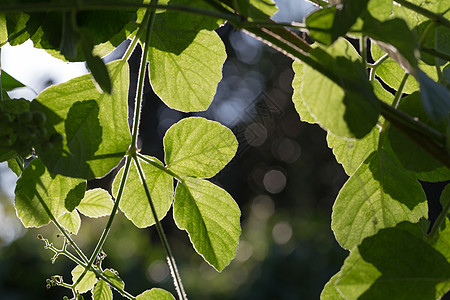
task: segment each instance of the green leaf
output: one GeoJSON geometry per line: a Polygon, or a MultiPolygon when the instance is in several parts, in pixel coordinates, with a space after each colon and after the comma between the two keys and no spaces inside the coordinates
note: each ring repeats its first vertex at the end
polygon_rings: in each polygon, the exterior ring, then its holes
{"type": "MultiPolygon", "coordinates": [[[[160,50],[151,46],[148,53],[149,65],[149,73],[150,81],[155,92],[161,99],[165,103],[170,107],[184,112],[206,110],[211,103],[216,92],[217,85],[222,77],[222,67],[226,57],[225,48],[218,35],[213,31],[202,30],[197,34],[192,42],[188,47],[180,46],[181,53],[165,52],[168,50],[160,50]]],[[[152,34],[152,39],[165,46],[166,43],[170,43],[171,36],[163,35],[162,32],[156,31],[152,34]]]]}
{"type": "MultiPolygon", "coordinates": [[[[156,224],[152,212],[136,167],[133,163],[130,168],[119,207],[128,219],[132,221],[137,227],[142,228],[156,224]]],[[[158,218],[161,220],[167,213],[172,203],[173,193],[173,178],[165,172],[151,164],[141,163],[142,168],[145,176],[152,200],[156,210],[158,218]]],[[[116,177],[113,183],[113,195],[117,196],[124,168],[122,168],[116,177]]],[[[148,157],[151,160],[163,166],[156,158],[148,157]]]]}
{"type": "Polygon", "coordinates": [[[370,0],[368,3],[367,7],[367,11],[369,12],[371,16],[380,21],[384,21],[388,19],[391,15],[393,10],[393,1],[391,0],[370,0]]]}
{"type": "Polygon", "coordinates": [[[305,23],[311,35],[316,41],[329,46],[341,36],[345,35],[361,14],[365,10],[369,0],[348,0],[343,2],[338,6],[332,6],[321,9],[314,12],[307,17],[305,23]]]}
{"type": "Polygon", "coordinates": [[[183,119],[169,128],[164,137],[163,144],[164,142],[165,159],[168,169],[181,176],[186,175],[194,177],[208,178],[213,176],[221,170],[234,156],[238,147],[238,143],[234,135],[231,130],[217,122],[198,117],[192,117],[183,119]]]}
{"type": "MultiPolygon", "coordinates": [[[[404,19],[407,23],[410,28],[412,28],[429,19],[427,17],[408,8],[400,5],[394,5],[394,16],[404,19]]],[[[419,0],[410,0],[408,1],[434,13],[441,14],[447,18],[450,18],[450,10],[448,10],[448,4],[446,1],[438,0],[429,0],[425,1],[419,0]]]]}
{"type": "Polygon", "coordinates": [[[295,106],[295,108],[298,113],[300,117],[301,121],[307,122],[313,124],[317,122],[311,114],[302,97],[301,89],[302,87],[303,72],[303,68],[304,64],[302,62],[294,61],[293,64],[293,70],[295,74],[293,80],[292,84],[293,90],[292,100],[295,106]]]}
{"type": "MultiPolygon", "coordinates": [[[[448,217],[448,215],[445,219],[445,223],[440,226],[439,230],[439,234],[437,240],[433,242],[432,246],[444,256],[449,264],[450,262],[450,221],[448,217]]],[[[449,201],[450,197],[450,189],[450,185],[447,185],[441,197],[441,202],[445,201],[449,201]],[[445,191],[445,193],[447,198],[445,199],[443,198],[444,194],[445,191]]],[[[443,206],[445,205],[442,202],[443,206]]]]}
{"type": "Polygon", "coordinates": [[[111,282],[115,284],[119,287],[123,289],[124,287],[124,282],[119,277],[116,271],[115,271],[111,269],[106,269],[103,273],[104,276],[108,278],[111,282]]]}
{"type": "Polygon", "coordinates": [[[427,113],[435,122],[439,122],[448,117],[448,113],[450,110],[450,91],[446,88],[438,83],[434,81],[426,75],[423,71],[419,70],[418,73],[418,78],[420,85],[421,94],[422,102],[424,108],[427,113]]]}
{"type": "Polygon", "coordinates": [[[450,201],[450,184],[447,184],[441,194],[440,200],[442,207],[445,207],[450,201]]]}
{"type": "Polygon", "coordinates": [[[84,215],[89,217],[94,218],[105,216],[111,214],[113,206],[113,202],[108,192],[100,188],[90,190],[86,191],[85,195],[77,207],[80,213],[84,214],[84,215]]]}
{"type": "MultiPolygon", "coordinates": [[[[92,289],[96,283],[98,281],[94,272],[89,270],[81,280],[77,286],[76,285],[76,290],[80,293],[84,293],[92,289]]],[[[79,265],[77,265],[71,272],[72,276],[72,280],[74,284],[75,283],[84,271],[83,267],[79,265]]]]}
{"type": "Polygon", "coordinates": [[[341,82],[340,86],[314,69],[305,65],[303,68],[303,78],[300,85],[300,94],[310,113],[318,122],[323,128],[337,136],[351,138],[361,138],[370,132],[378,120],[379,110],[377,99],[373,93],[373,89],[368,80],[366,70],[360,62],[360,57],[350,43],[344,39],[340,39],[331,46],[327,48],[326,51],[320,48],[315,48],[309,53],[313,56],[319,59],[320,63],[336,74],[341,82]],[[347,85],[349,82],[358,83],[351,86],[347,85]]]}
{"type": "Polygon", "coordinates": [[[86,59],[86,63],[93,77],[103,91],[111,95],[112,90],[112,86],[111,79],[105,64],[101,58],[97,56],[92,53],[94,46],[94,39],[92,35],[89,30],[84,28],[79,29],[80,34],[80,38],[81,48],[86,59]]]}
{"type": "Polygon", "coordinates": [[[337,137],[330,133],[327,134],[327,141],[328,147],[332,149],[334,155],[338,163],[342,165],[346,173],[350,176],[352,175],[371,153],[377,149],[379,136],[379,129],[375,126],[370,133],[361,139],[349,139],[341,138],[337,137]]]}
{"type": "Polygon", "coordinates": [[[365,239],[360,246],[351,252],[340,272],[340,277],[335,281],[334,285],[344,299],[418,299],[422,300],[440,299],[450,287],[450,265],[442,255],[423,240],[406,231],[395,228],[388,228],[379,231],[376,235],[365,239]]]}
{"type": "MultiPolygon", "coordinates": [[[[412,173],[417,178],[421,180],[434,182],[439,181],[444,181],[450,179],[450,171],[447,167],[443,166],[441,162],[437,160],[426,151],[421,148],[416,146],[415,142],[412,140],[400,130],[393,126],[390,126],[388,133],[388,138],[393,151],[403,167],[412,173]]],[[[419,93],[415,93],[403,98],[399,104],[398,109],[418,119],[438,131],[445,132],[445,121],[438,124],[434,123],[426,113],[421,103],[421,99],[419,93]]]]}
{"type": "Polygon", "coordinates": [[[271,0],[233,0],[234,6],[240,14],[246,17],[250,20],[264,20],[268,19],[274,15],[278,10],[276,4],[271,0]]]}
{"type": "MultiPolygon", "coordinates": [[[[8,160],[8,166],[17,176],[18,178],[21,175],[22,171],[21,167],[17,161],[16,158],[11,158],[13,159],[8,160]]],[[[20,161],[22,161],[21,157],[20,159],[19,157],[20,161]]],[[[23,167],[23,162],[22,165],[23,167]]]]}
{"type": "Polygon", "coordinates": [[[41,111],[46,115],[49,133],[56,131],[64,137],[63,142],[47,147],[43,146],[35,148],[40,157],[52,173],[89,179],[103,176],[119,163],[128,148],[131,139],[127,120],[128,112],[127,102],[129,81],[127,64],[123,60],[108,64],[114,87],[114,93],[110,95],[99,93],[91,80],[89,75],[85,75],[45,90],[31,104],[33,110],[41,111]]]}
{"type": "Polygon", "coordinates": [[[235,257],[241,231],[240,224],[240,211],[238,206],[231,196],[224,190],[208,181],[200,179],[187,177],[182,183],[178,183],[175,194],[174,211],[174,218],[178,228],[186,230],[195,249],[212,266],[219,271],[223,270],[230,262],[235,257]]]}
{"type": "Polygon", "coordinates": [[[25,85],[14,78],[5,71],[3,70],[0,71],[1,77],[1,85],[4,90],[9,91],[10,91],[16,88],[22,87],[26,86],[25,85]]]}
{"type": "Polygon", "coordinates": [[[113,295],[111,289],[106,282],[101,279],[95,284],[93,291],[92,290],[93,298],[95,300],[111,300],[113,299],[113,295]]]}
{"type": "Polygon", "coordinates": [[[142,293],[136,297],[136,300],[173,300],[175,299],[170,292],[157,288],[153,288],[150,290],[148,290],[142,293]]]}
{"type": "Polygon", "coordinates": [[[365,34],[377,41],[378,45],[382,47],[389,55],[392,58],[403,67],[411,73],[414,74],[418,64],[415,52],[416,52],[416,40],[414,35],[410,30],[404,20],[396,18],[381,22],[373,18],[366,14],[364,20],[363,30],[365,34]]]}
{"type": "Polygon", "coordinates": [[[426,196],[418,181],[405,172],[394,163],[384,150],[372,153],[342,187],[334,204],[332,216],[332,228],[337,240],[344,249],[351,249],[358,245],[366,237],[373,235],[381,229],[394,226],[403,221],[417,222],[421,218],[426,218],[428,211],[426,196]]]}
{"type": "Polygon", "coordinates": [[[81,225],[81,220],[79,215],[77,211],[73,210],[72,212],[67,212],[57,218],[57,220],[60,224],[61,225],[70,232],[76,235],[78,232],[81,225]]]}
{"type": "Polygon", "coordinates": [[[4,13],[0,13],[0,43],[1,43],[5,42],[8,38],[8,33],[6,23],[6,18],[4,13]]]}
{"type": "Polygon", "coordinates": [[[44,203],[53,216],[57,218],[66,212],[65,203],[67,195],[71,190],[76,188],[83,180],[74,178],[70,178],[59,175],[53,175],[48,172],[40,159],[34,159],[23,172],[21,177],[18,179],[15,191],[15,206],[18,217],[26,227],[39,227],[47,224],[50,220],[46,210],[43,206],[44,203]]]}
{"type": "Polygon", "coordinates": [[[321,300],[345,300],[345,299],[340,293],[336,286],[336,281],[340,278],[341,274],[339,271],[338,273],[333,276],[326,284],[323,289],[321,294],[320,297],[321,300]]]}
{"type": "Polygon", "coordinates": [[[65,201],[65,208],[70,212],[72,212],[79,204],[85,193],[86,187],[86,181],[83,181],[80,183],[68,192],[65,201]]]}

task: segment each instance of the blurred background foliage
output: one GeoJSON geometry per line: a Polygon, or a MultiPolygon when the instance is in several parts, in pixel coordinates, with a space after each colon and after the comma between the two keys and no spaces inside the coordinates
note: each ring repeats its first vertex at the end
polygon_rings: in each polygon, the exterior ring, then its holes
{"type": "MultiPolygon", "coordinates": [[[[301,122],[291,100],[293,71],[291,60],[244,33],[235,31],[231,26],[226,25],[216,30],[226,45],[228,57],[223,69],[223,77],[212,105],[206,112],[186,114],[170,109],[153,93],[149,84],[145,88],[139,143],[142,152],[163,159],[162,138],[168,128],[183,117],[197,115],[218,121],[232,129],[240,144],[236,158],[211,181],[226,189],[238,203],[242,212],[241,222],[243,231],[236,257],[222,273],[218,273],[193,250],[186,233],[176,229],[171,210],[162,222],[174,252],[188,296],[193,299],[318,299],[324,285],[332,275],[338,271],[347,253],[336,242],[330,228],[332,203],[347,177],[326,145],[325,132],[317,126],[301,122]]],[[[56,245],[61,245],[63,240],[52,225],[37,229],[24,229],[15,216],[11,191],[14,179],[3,163],[1,167],[0,216],[0,290],[2,299],[58,299],[67,294],[67,290],[56,287],[46,290],[45,279],[55,274],[62,275],[66,281],[71,282],[70,271],[76,266],[65,257],[59,257],[53,265],[50,261],[52,254],[36,237],[39,232],[56,245]]],[[[135,295],[151,287],[162,287],[175,294],[165,259],[155,228],[138,229],[119,212],[103,250],[107,255],[102,266],[117,270],[124,281],[126,290],[135,295]]],[[[92,219],[82,217],[82,224],[79,234],[74,239],[87,255],[92,251],[106,223],[106,218],[92,219]]],[[[274,18],[279,21],[300,21],[310,7],[280,0],[276,2],[281,10],[274,18]]],[[[137,48],[130,61],[131,86],[135,86],[140,52],[137,48]]],[[[104,179],[89,182],[89,188],[99,186],[109,188],[114,172],[104,179]]],[[[129,100],[131,113],[135,91],[130,91],[129,100]]],[[[52,78],[43,78],[43,82],[52,84],[52,78]]],[[[116,51],[124,51],[125,43],[116,51]]]]}

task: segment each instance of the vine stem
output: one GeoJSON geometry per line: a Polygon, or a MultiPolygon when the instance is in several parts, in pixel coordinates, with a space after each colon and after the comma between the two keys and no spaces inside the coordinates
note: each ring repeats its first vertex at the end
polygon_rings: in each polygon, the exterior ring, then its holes
{"type": "Polygon", "coordinates": [[[164,248],[166,252],[168,264],[172,275],[178,296],[180,300],[187,300],[187,298],[178,270],[175,259],[170,248],[167,238],[165,234],[161,223],[157,215],[157,213],[149,191],[143,171],[138,158],[134,155],[134,160],[142,183],[149,203],[156,226],[158,234],[160,238],[164,248]]]}
{"type": "Polygon", "coordinates": [[[161,170],[171,176],[177,179],[178,181],[183,182],[183,180],[181,177],[174,173],[170,170],[163,166],[159,163],[151,158],[146,156],[139,153],[137,153],[138,158],[139,158],[144,161],[161,170]]]}
{"type": "Polygon", "coordinates": [[[117,196],[111,213],[106,226],[90,258],[85,267],[83,272],[77,280],[74,285],[75,288],[85,275],[89,269],[90,269],[102,248],[110,231],[114,218],[117,212],[118,208],[123,192],[125,184],[129,171],[131,163],[131,158],[127,155],[124,171],[121,180],[117,196]]]}

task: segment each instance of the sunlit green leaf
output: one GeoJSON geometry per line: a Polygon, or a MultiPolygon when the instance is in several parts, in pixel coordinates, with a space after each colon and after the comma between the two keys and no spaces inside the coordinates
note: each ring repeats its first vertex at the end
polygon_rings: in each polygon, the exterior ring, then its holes
{"type": "MultiPolygon", "coordinates": [[[[448,214],[443,224],[440,226],[438,236],[436,240],[432,242],[432,246],[444,256],[449,263],[450,263],[450,220],[448,216],[448,214]]],[[[441,197],[441,202],[447,201],[446,202],[450,201],[450,185],[447,185],[441,197]]],[[[443,206],[445,205],[442,202],[443,206]]]]}
{"type": "Polygon", "coordinates": [[[303,100],[301,90],[302,86],[303,72],[303,63],[294,60],[293,65],[293,70],[295,74],[292,84],[293,90],[292,100],[295,106],[295,108],[299,115],[301,120],[305,122],[312,123],[317,123],[316,121],[309,111],[303,100]]]}
{"type": "Polygon", "coordinates": [[[0,13],[0,43],[2,43],[7,40],[8,36],[8,33],[6,23],[6,18],[4,13],[0,13]]]}
{"type": "Polygon", "coordinates": [[[307,17],[305,23],[312,37],[319,42],[329,46],[340,37],[345,34],[356,21],[359,16],[366,8],[368,0],[348,0],[343,2],[338,6],[334,6],[323,8],[314,12],[307,17]]]}
{"type": "Polygon", "coordinates": [[[419,182],[399,168],[384,151],[372,153],[342,187],[333,207],[332,220],[332,228],[336,238],[342,247],[351,249],[360,244],[363,239],[376,233],[382,228],[392,227],[403,221],[417,222],[421,218],[427,218],[428,208],[425,194],[419,182]]]}
{"type": "MultiPolygon", "coordinates": [[[[403,6],[399,5],[394,5],[394,16],[400,17],[406,21],[408,25],[411,29],[415,27],[429,18],[413,10],[403,6]]],[[[434,13],[445,15],[446,19],[450,17],[450,10],[448,9],[448,5],[447,1],[437,0],[429,0],[425,1],[419,0],[410,0],[408,1],[434,13]]]]}
{"type": "Polygon", "coordinates": [[[95,284],[93,291],[92,290],[93,298],[95,300],[111,300],[113,299],[113,295],[111,289],[106,282],[101,279],[95,284]]]}
{"type": "Polygon", "coordinates": [[[341,274],[339,271],[338,273],[333,276],[326,284],[323,289],[321,294],[320,297],[321,300],[345,300],[345,299],[340,293],[336,286],[336,281],[340,278],[341,274]]]}
{"type": "Polygon", "coordinates": [[[72,212],[67,212],[62,215],[57,219],[60,224],[61,225],[70,232],[76,235],[78,232],[81,225],[81,220],[79,215],[77,211],[73,210],[72,212]]]}
{"type": "Polygon", "coordinates": [[[388,19],[392,13],[393,9],[393,1],[391,0],[370,0],[367,6],[367,10],[371,15],[373,17],[380,21],[384,21],[388,19]]]}
{"type": "MultiPolygon", "coordinates": [[[[40,159],[34,159],[23,172],[17,183],[15,191],[15,205],[17,214],[19,218],[26,227],[39,227],[48,223],[50,219],[43,204],[47,207],[54,217],[57,218],[67,211],[65,205],[66,198],[70,191],[78,186],[83,180],[74,178],[70,178],[59,175],[53,175],[48,172],[40,159]]],[[[83,194],[78,197],[82,198],[83,194]]]]}
{"type": "Polygon", "coordinates": [[[112,86],[111,79],[105,64],[100,57],[92,53],[94,46],[94,39],[90,31],[84,28],[79,28],[81,48],[83,53],[86,60],[86,63],[92,75],[96,82],[104,92],[111,94],[112,90],[112,86]]]}
{"type": "MultiPolygon", "coordinates": [[[[444,166],[426,151],[416,145],[414,141],[412,140],[396,127],[390,126],[388,133],[388,137],[393,151],[403,167],[412,172],[415,177],[424,181],[444,181],[450,179],[450,169],[444,166]]],[[[434,123],[431,119],[425,112],[421,104],[421,99],[419,93],[414,93],[402,99],[402,100],[398,106],[399,109],[418,119],[434,129],[441,132],[445,132],[445,122],[438,123],[434,123]]]]}
{"type": "MultiPolygon", "coordinates": [[[[92,271],[88,271],[85,275],[81,280],[77,286],[76,289],[79,293],[84,293],[92,289],[96,283],[97,279],[95,273],[92,271]]],[[[71,272],[72,276],[72,280],[74,284],[75,283],[84,271],[83,267],[79,265],[77,265],[71,272]]]]}
{"type": "Polygon", "coordinates": [[[89,217],[94,218],[109,215],[111,212],[114,204],[108,192],[100,188],[90,190],[86,191],[85,195],[77,207],[78,210],[83,214],[89,217]]]}
{"type": "Polygon", "coordinates": [[[220,271],[227,266],[234,257],[235,257],[241,231],[240,224],[240,211],[238,206],[231,196],[224,190],[208,181],[189,177],[184,179],[184,182],[178,184],[175,192],[174,213],[174,218],[178,227],[187,231],[196,251],[210,264],[216,269],[220,271]]]}
{"type": "MultiPolygon", "coordinates": [[[[130,168],[127,178],[122,198],[120,202],[119,207],[124,213],[126,217],[134,223],[138,227],[142,228],[150,226],[155,223],[149,202],[146,195],[137,171],[135,164],[133,163],[130,168]]],[[[163,219],[172,204],[173,190],[173,178],[165,172],[153,165],[141,162],[142,167],[156,212],[159,219],[163,219]]],[[[115,178],[113,185],[113,195],[117,196],[124,168],[122,168],[115,178]]],[[[162,166],[162,164],[155,158],[149,158],[162,166]]]]}
{"type": "Polygon", "coordinates": [[[311,114],[323,128],[337,136],[352,138],[361,138],[371,131],[378,120],[379,110],[378,103],[373,93],[373,89],[367,78],[366,70],[359,61],[360,57],[350,43],[344,39],[340,39],[325,50],[320,48],[315,48],[310,52],[320,59],[320,64],[325,65],[341,79],[341,85],[337,84],[306,64],[303,68],[303,79],[301,80],[300,93],[304,103],[308,108],[311,114]],[[349,86],[345,85],[350,81],[359,83],[357,85],[349,86]]]}
{"type": "Polygon", "coordinates": [[[263,20],[268,19],[274,15],[278,10],[275,3],[271,0],[233,0],[234,6],[238,9],[239,13],[251,20],[263,20]]]}
{"type": "Polygon", "coordinates": [[[378,41],[378,45],[383,47],[383,49],[389,53],[389,56],[413,74],[418,64],[415,52],[416,50],[416,40],[414,35],[410,30],[404,20],[396,18],[381,22],[367,15],[364,18],[364,23],[363,30],[365,34],[378,41]]]}
{"type": "Polygon", "coordinates": [[[328,147],[332,149],[337,161],[342,165],[345,171],[348,175],[352,175],[371,153],[377,149],[378,143],[379,134],[379,130],[376,126],[368,135],[361,139],[349,139],[341,138],[337,137],[332,134],[328,133],[327,138],[328,147]]]}
{"type": "Polygon", "coordinates": [[[103,273],[110,281],[120,288],[124,289],[124,282],[119,277],[117,274],[117,272],[111,269],[106,269],[103,273]]]}
{"type": "MultiPolygon", "coordinates": [[[[148,54],[149,64],[149,71],[150,81],[155,92],[169,107],[183,111],[197,111],[206,110],[212,101],[217,89],[217,85],[222,77],[222,67],[226,57],[225,48],[218,35],[213,31],[202,30],[196,36],[190,45],[178,54],[162,51],[156,48],[150,47],[148,54]]],[[[152,38],[164,45],[168,36],[160,34],[162,32],[154,32],[152,38]]]]}
{"type": "Polygon", "coordinates": [[[340,272],[340,276],[334,283],[334,287],[338,290],[340,295],[346,299],[415,299],[426,300],[439,299],[450,289],[450,265],[442,255],[423,240],[406,231],[395,228],[381,229],[375,236],[366,238],[358,248],[354,249],[346,260],[340,272]]]}
{"type": "Polygon", "coordinates": [[[114,86],[114,93],[110,95],[99,93],[91,80],[89,75],[85,75],[45,90],[31,103],[32,109],[41,111],[46,115],[49,126],[48,131],[55,130],[64,136],[62,143],[52,145],[37,147],[38,154],[51,172],[65,175],[90,179],[103,176],[119,163],[128,148],[131,139],[127,121],[128,109],[127,102],[129,81],[127,64],[122,61],[107,64],[114,86]]]}
{"type": "Polygon", "coordinates": [[[136,300],[173,300],[175,299],[170,292],[157,288],[153,288],[150,290],[148,290],[142,293],[136,297],[136,300]]]}
{"type": "Polygon", "coordinates": [[[183,119],[169,128],[164,137],[165,160],[168,168],[177,174],[182,175],[187,175],[195,177],[208,178],[213,176],[222,169],[232,159],[236,152],[238,144],[236,139],[231,130],[217,122],[198,117],[192,117],[183,119]]]}
{"type": "MultiPolygon", "coordinates": [[[[11,158],[13,159],[8,160],[8,167],[19,177],[22,172],[21,166],[19,164],[16,158],[11,158]]],[[[23,160],[21,158],[17,158],[21,161],[23,160]]],[[[22,167],[23,167],[23,162],[22,165],[21,163],[22,167]]]]}

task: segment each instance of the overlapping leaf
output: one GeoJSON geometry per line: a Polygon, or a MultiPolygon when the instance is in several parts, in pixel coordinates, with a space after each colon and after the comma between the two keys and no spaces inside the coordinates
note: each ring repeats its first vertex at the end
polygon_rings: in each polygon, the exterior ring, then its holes
{"type": "Polygon", "coordinates": [[[394,226],[403,221],[417,222],[421,218],[426,218],[428,211],[426,198],[419,182],[405,172],[394,163],[384,150],[371,154],[343,186],[333,206],[332,221],[332,228],[336,238],[343,248],[352,249],[361,243],[364,238],[373,235],[381,229],[394,226]]]}
{"type": "MultiPolygon", "coordinates": [[[[155,223],[150,206],[140,179],[136,167],[133,163],[129,171],[119,207],[124,213],[126,217],[132,221],[136,226],[141,228],[150,226],[155,223]]],[[[166,215],[172,203],[173,189],[173,181],[172,177],[160,169],[150,164],[142,164],[142,168],[146,179],[152,200],[155,207],[158,218],[161,219],[166,215]]],[[[123,167],[116,177],[113,183],[113,194],[117,196],[123,172],[123,167]]],[[[154,161],[162,165],[156,158],[150,158],[154,161]]]]}
{"type": "Polygon", "coordinates": [[[190,117],[182,120],[170,127],[164,138],[165,161],[168,169],[181,176],[186,175],[203,178],[208,178],[213,176],[222,169],[232,159],[236,152],[238,144],[234,134],[227,128],[217,122],[198,117],[190,117]]]}
{"type": "Polygon", "coordinates": [[[366,238],[358,248],[354,249],[346,260],[337,278],[334,278],[334,287],[344,299],[398,299],[402,298],[428,300],[440,299],[450,288],[450,264],[443,255],[434,249],[423,240],[407,231],[396,228],[381,229],[375,236],[366,238]]]}
{"type": "Polygon", "coordinates": [[[368,0],[348,0],[343,2],[338,6],[327,7],[314,12],[307,17],[305,23],[310,33],[314,39],[325,45],[330,45],[340,37],[345,34],[356,21],[359,16],[367,7],[368,0]]]}
{"type": "Polygon", "coordinates": [[[330,47],[325,50],[318,48],[313,49],[311,52],[317,59],[339,78],[339,85],[312,68],[305,65],[303,68],[303,79],[300,79],[300,95],[312,116],[323,128],[337,136],[351,138],[361,138],[370,132],[377,122],[379,113],[379,107],[371,86],[367,79],[366,71],[359,61],[359,56],[350,43],[344,39],[339,39],[330,47]],[[349,82],[358,82],[358,85],[348,86],[349,82]]]}
{"type": "Polygon", "coordinates": [[[372,152],[376,150],[378,145],[379,131],[376,126],[368,135],[361,139],[350,139],[352,140],[337,137],[329,133],[327,136],[327,143],[329,148],[331,148],[336,159],[343,167],[346,173],[351,176],[372,152]]]}
{"type": "Polygon", "coordinates": [[[174,218],[178,227],[186,230],[189,234],[190,239],[198,253],[202,255],[206,261],[219,271],[226,267],[235,256],[241,231],[240,224],[240,211],[238,206],[231,196],[224,190],[208,181],[196,178],[186,177],[183,182],[178,183],[175,194],[174,211],[174,218]]]}
{"type": "Polygon", "coordinates": [[[98,280],[94,287],[92,292],[94,300],[111,300],[113,299],[113,295],[111,289],[106,282],[101,279],[99,280],[98,280]]]}
{"type": "Polygon", "coordinates": [[[128,109],[126,100],[128,95],[128,68],[126,62],[118,61],[107,65],[115,88],[111,95],[100,93],[93,84],[89,75],[78,77],[67,82],[50,88],[41,93],[31,104],[32,109],[41,111],[46,115],[49,126],[48,131],[55,130],[63,136],[63,142],[49,147],[42,146],[36,149],[41,159],[52,173],[89,179],[103,176],[118,164],[128,148],[130,140],[130,135],[127,121],[128,109]]]}
{"type": "MultiPolygon", "coordinates": [[[[417,147],[412,140],[395,127],[391,127],[389,130],[388,137],[392,148],[397,158],[406,169],[412,172],[414,176],[421,180],[434,182],[437,181],[444,181],[450,179],[450,169],[444,166],[427,152],[420,147],[417,147]]],[[[445,133],[445,122],[435,123],[426,113],[421,104],[421,98],[419,93],[413,93],[407,97],[403,98],[398,107],[399,109],[420,120],[439,132],[445,133]]]]}
{"type": "Polygon", "coordinates": [[[47,210],[56,218],[67,212],[66,202],[71,194],[72,199],[78,198],[79,202],[83,197],[84,193],[84,189],[76,188],[81,184],[85,184],[83,180],[74,178],[70,178],[59,175],[53,175],[49,173],[40,159],[34,159],[24,171],[22,175],[17,182],[15,193],[15,206],[18,217],[26,227],[39,227],[47,224],[50,220],[47,210]]]}
{"type": "MultiPolygon", "coordinates": [[[[77,286],[76,285],[76,290],[80,293],[84,293],[92,289],[96,283],[98,281],[94,272],[89,270],[81,280],[77,286]]],[[[74,282],[75,283],[84,271],[83,267],[79,265],[78,265],[71,271],[73,283],[74,282]]]]}

